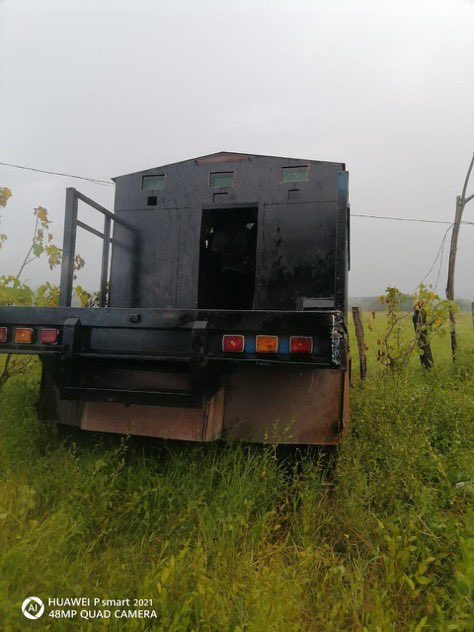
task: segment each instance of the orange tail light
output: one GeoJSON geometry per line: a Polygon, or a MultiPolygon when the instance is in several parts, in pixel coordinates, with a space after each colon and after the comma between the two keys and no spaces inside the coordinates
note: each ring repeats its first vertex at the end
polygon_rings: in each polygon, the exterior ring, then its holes
{"type": "Polygon", "coordinates": [[[270,335],[257,335],[256,340],[256,351],[259,353],[276,353],[278,350],[278,336],[270,335]]]}
{"type": "Polygon", "coordinates": [[[17,328],[15,332],[15,342],[22,344],[28,344],[32,343],[33,339],[33,328],[17,328]]]}

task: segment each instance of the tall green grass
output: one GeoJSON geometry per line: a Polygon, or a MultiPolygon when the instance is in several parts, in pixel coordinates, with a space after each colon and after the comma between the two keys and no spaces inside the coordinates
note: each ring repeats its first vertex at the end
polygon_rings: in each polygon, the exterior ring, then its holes
{"type": "MultiPolygon", "coordinates": [[[[0,627],[5,630],[22,630],[29,626],[54,630],[99,628],[98,622],[43,619],[35,623],[24,620],[19,607],[28,594],[44,598],[71,596],[151,598],[158,615],[156,630],[266,630],[369,631],[472,630],[472,582],[474,578],[473,513],[474,360],[470,319],[461,321],[461,357],[452,367],[447,339],[434,346],[436,368],[427,374],[414,361],[406,372],[387,376],[370,360],[368,381],[351,389],[352,417],[350,429],[342,442],[337,463],[330,468],[317,450],[304,451],[297,460],[271,446],[164,444],[156,441],[89,434],[64,438],[52,425],[37,419],[38,371],[6,384],[0,403],[0,627]]],[[[146,621],[130,620],[126,629],[148,629],[146,621]]],[[[112,618],[107,627],[112,630],[125,626],[112,618]]],[[[368,340],[370,358],[374,341],[372,333],[368,340]]]]}

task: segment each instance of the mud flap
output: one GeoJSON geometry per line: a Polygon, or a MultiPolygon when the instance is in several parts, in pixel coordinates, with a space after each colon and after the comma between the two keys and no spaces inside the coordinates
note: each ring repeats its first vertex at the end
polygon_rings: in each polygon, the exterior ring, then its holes
{"type": "Polygon", "coordinates": [[[227,380],[224,414],[224,429],[229,438],[255,442],[270,442],[294,444],[334,445],[338,443],[348,409],[346,372],[340,370],[284,367],[272,368],[254,366],[238,368],[227,380]]]}

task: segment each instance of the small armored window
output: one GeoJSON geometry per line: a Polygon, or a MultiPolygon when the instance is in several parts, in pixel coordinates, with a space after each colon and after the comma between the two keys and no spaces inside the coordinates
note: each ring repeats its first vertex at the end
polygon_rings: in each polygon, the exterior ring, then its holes
{"type": "Polygon", "coordinates": [[[142,176],[142,189],[149,191],[160,191],[164,190],[165,186],[165,174],[159,175],[146,175],[142,176]]]}
{"type": "Polygon", "coordinates": [[[156,206],[157,204],[157,196],[149,196],[147,199],[147,206],[156,206]]]}
{"type": "Polygon", "coordinates": [[[309,165],[303,165],[301,166],[282,167],[281,172],[281,182],[286,183],[301,182],[308,181],[309,177],[309,165]]]}
{"type": "Polygon", "coordinates": [[[210,173],[210,188],[217,188],[234,187],[234,171],[229,172],[216,172],[210,173]]]}

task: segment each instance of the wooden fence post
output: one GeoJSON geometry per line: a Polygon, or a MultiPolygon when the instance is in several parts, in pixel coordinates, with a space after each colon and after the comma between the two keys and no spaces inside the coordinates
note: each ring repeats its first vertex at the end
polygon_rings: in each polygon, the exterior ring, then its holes
{"type": "Polygon", "coordinates": [[[414,311],[413,320],[415,331],[417,338],[417,345],[421,351],[420,358],[421,365],[426,369],[430,369],[434,366],[434,361],[430,344],[427,336],[426,327],[426,311],[423,309],[417,309],[415,306],[414,311]]]}
{"type": "Polygon", "coordinates": [[[355,332],[357,340],[359,358],[360,374],[361,380],[364,380],[367,374],[367,364],[365,351],[364,334],[363,327],[361,319],[359,307],[353,305],[352,310],[353,319],[355,327],[355,332]]]}

